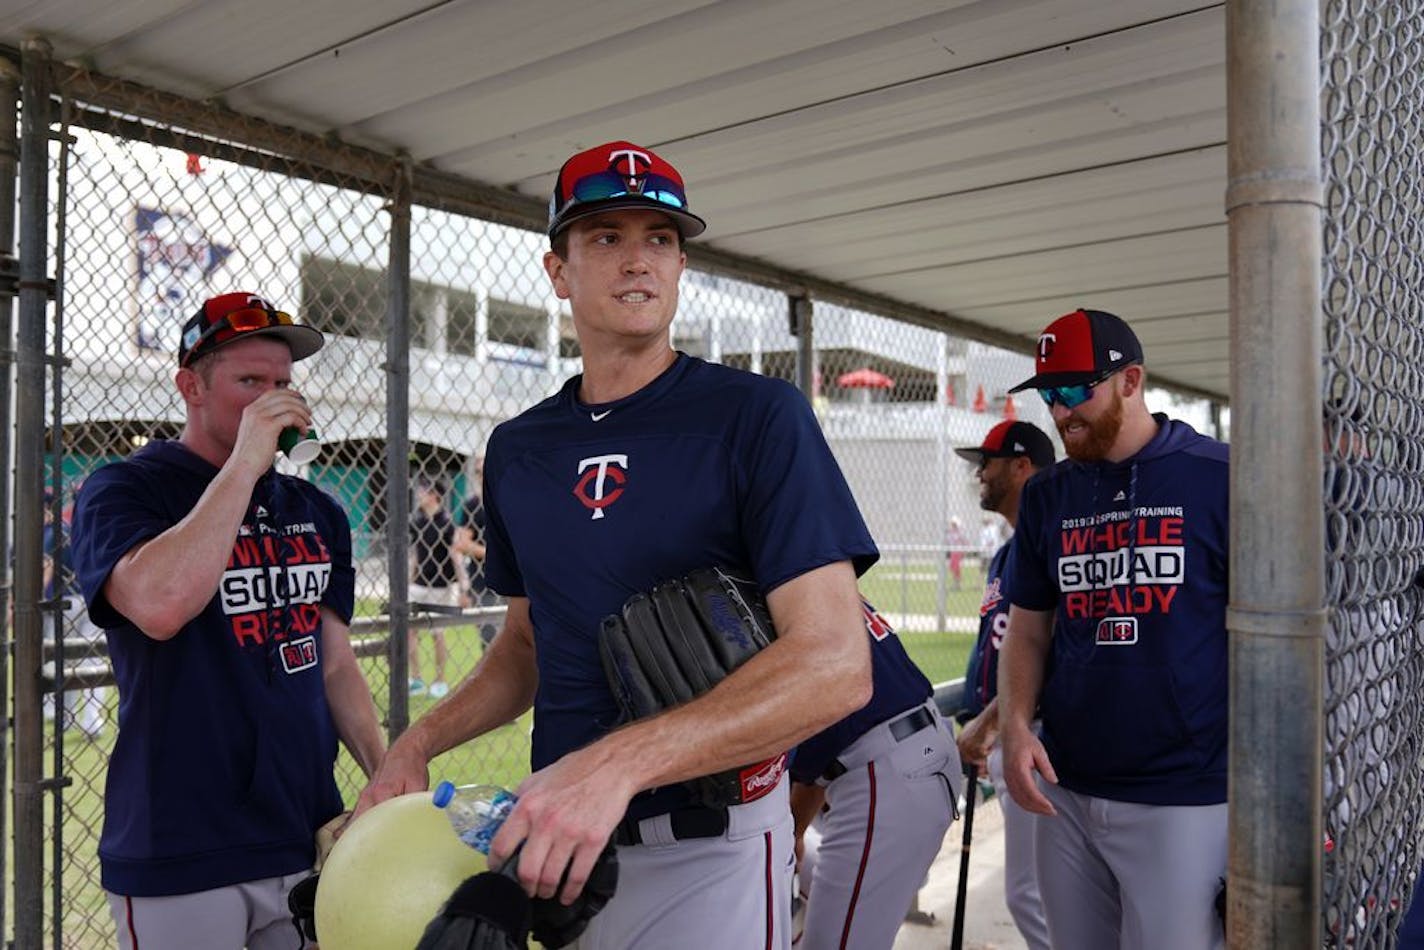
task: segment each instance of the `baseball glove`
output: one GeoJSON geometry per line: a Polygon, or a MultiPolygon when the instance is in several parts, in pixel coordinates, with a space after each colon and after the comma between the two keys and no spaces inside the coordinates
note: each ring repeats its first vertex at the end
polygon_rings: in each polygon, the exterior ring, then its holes
{"type": "Polygon", "coordinates": [[[517,882],[499,873],[487,871],[465,879],[454,891],[438,913],[427,925],[415,950],[521,950],[526,947],[529,930],[530,900],[517,882]]]}
{"type": "MultiPolygon", "coordinates": [[[[606,675],[625,721],[642,719],[687,702],[709,690],[776,637],[765,602],[755,584],[716,568],[705,568],[657,585],[650,594],[634,594],[619,612],[603,619],[600,634],[600,652],[606,675]]],[[[697,801],[713,808],[756,800],[774,788],[785,763],[785,755],[686,782],[697,801]]]]}
{"type": "Polygon", "coordinates": [[[556,950],[572,944],[584,931],[593,917],[599,913],[615,893],[618,880],[618,866],[616,848],[610,842],[598,858],[582,890],[572,904],[566,906],[559,901],[557,894],[564,886],[562,880],[554,898],[533,898],[531,902],[531,922],[530,931],[535,940],[550,950],[556,950]]]}

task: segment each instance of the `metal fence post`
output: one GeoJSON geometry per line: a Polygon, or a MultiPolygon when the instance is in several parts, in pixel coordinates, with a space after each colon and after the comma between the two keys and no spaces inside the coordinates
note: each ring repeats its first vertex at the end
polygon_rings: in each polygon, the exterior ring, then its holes
{"type": "MultiPolygon", "coordinates": [[[[16,121],[20,92],[20,73],[18,64],[0,57],[0,226],[0,279],[5,285],[0,291],[0,370],[0,526],[10,522],[11,389],[13,378],[13,355],[7,346],[13,331],[13,301],[17,291],[17,262],[14,257],[16,186],[19,145],[16,121]]],[[[7,532],[0,531],[0,643],[8,643],[11,634],[9,616],[10,582],[10,540],[7,532]]],[[[8,717],[0,715],[0,786],[8,787],[10,729],[8,717]]],[[[0,710],[9,710],[9,650],[0,650],[0,710]]],[[[8,890],[0,885],[0,934],[7,933],[8,890]]],[[[4,810],[0,808],[0,840],[7,840],[8,830],[4,810]]],[[[6,877],[6,858],[0,854],[0,878],[6,877]]]]}
{"type": "Polygon", "coordinates": [[[1321,368],[1322,189],[1320,184],[1318,7],[1315,0],[1232,0],[1227,6],[1230,298],[1232,329],[1232,393],[1230,663],[1228,945],[1233,948],[1320,947],[1323,660],[1325,615],[1321,368]]]}
{"type": "Polygon", "coordinates": [[[42,582],[42,495],[45,413],[45,361],[47,290],[49,91],[50,45],[42,39],[27,40],[23,46],[22,127],[20,149],[19,318],[16,338],[15,511],[14,674],[15,698],[14,855],[14,936],[18,947],[41,947],[43,928],[43,803],[40,669],[43,616],[39,608],[42,582]]]}
{"type": "Polygon", "coordinates": [[[408,661],[407,648],[410,619],[408,588],[408,538],[410,511],[409,472],[410,327],[409,322],[411,209],[410,164],[406,160],[398,168],[395,193],[389,207],[391,217],[389,250],[386,373],[387,382],[386,525],[390,628],[388,645],[389,683],[388,733],[392,740],[405,731],[409,723],[408,661]]]}

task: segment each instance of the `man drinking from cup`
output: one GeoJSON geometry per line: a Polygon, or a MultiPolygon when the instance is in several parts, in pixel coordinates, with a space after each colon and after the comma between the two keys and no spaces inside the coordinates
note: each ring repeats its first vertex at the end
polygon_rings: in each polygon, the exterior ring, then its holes
{"type": "Polygon", "coordinates": [[[186,425],[176,441],[157,440],[87,478],[76,502],[72,534],[73,565],[92,620],[105,630],[119,694],[119,733],[109,765],[100,848],[101,878],[122,947],[164,950],[199,946],[300,947],[287,905],[287,892],[313,867],[315,831],[344,809],[333,771],[339,737],[369,776],[383,754],[383,734],[349,640],[355,580],[347,516],[330,496],[305,480],[276,473],[272,465],[281,431],[311,432],[311,412],[291,383],[292,363],[316,353],[324,337],[258,296],[233,292],[210,299],[183,327],[175,383],[185,405],[186,425]]]}

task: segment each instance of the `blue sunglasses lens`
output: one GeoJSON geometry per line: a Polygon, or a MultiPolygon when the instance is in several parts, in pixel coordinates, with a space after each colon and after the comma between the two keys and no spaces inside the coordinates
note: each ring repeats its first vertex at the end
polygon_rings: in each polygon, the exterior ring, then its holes
{"type": "Polygon", "coordinates": [[[642,177],[642,191],[630,191],[626,178],[613,172],[603,172],[581,177],[572,187],[572,199],[579,202],[594,201],[636,195],[678,209],[684,209],[686,205],[684,194],[676,182],[662,176],[648,175],[642,177]]]}
{"type": "Polygon", "coordinates": [[[1056,402],[1068,409],[1072,409],[1086,402],[1092,395],[1093,384],[1080,384],[1078,385],[1043,388],[1036,390],[1047,406],[1052,407],[1056,402]]]}

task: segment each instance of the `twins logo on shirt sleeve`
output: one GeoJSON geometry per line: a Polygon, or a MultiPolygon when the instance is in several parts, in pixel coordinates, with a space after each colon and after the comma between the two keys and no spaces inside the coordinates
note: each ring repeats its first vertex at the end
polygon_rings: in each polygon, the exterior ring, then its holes
{"type": "Polygon", "coordinates": [[[1138,616],[1150,614],[1168,614],[1186,575],[1183,508],[1177,506],[1102,513],[1090,518],[1066,519],[1061,526],[1057,574],[1063,608],[1068,619],[1099,619],[1094,640],[1100,645],[1129,645],[1138,642],[1138,616]]]}
{"type": "Polygon", "coordinates": [[[1008,605],[1004,600],[1001,577],[993,576],[988,583],[980,606],[980,618],[993,614],[990,630],[991,645],[994,650],[999,650],[1008,627],[1008,605]]]}

